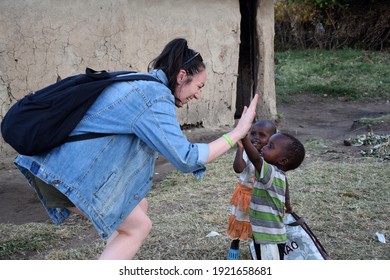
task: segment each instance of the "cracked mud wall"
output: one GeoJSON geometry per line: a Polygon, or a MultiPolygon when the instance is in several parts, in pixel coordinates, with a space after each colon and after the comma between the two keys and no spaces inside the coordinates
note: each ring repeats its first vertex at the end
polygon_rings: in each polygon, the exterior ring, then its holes
{"type": "Polygon", "coordinates": [[[274,36],[275,32],[274,23],[274,0],[261,0],[258,2],[256,24],[256,36],[258,43],[259,60],[258,65],[258,69],[256,81],[256,92],[261,93],[261,97],[257,105],[256,116],[257,119],[275,119],[277,114],[276,103],[276,95],[274,79],[274,36]]]}
{"type": "MultiPolygon", "coordinates": [[[[159,54],[167,42],[176,37],[183,37],[187,39],[190,47],[201,52],[207,67],[207,81],[200,100],[191,102],[187,107],[177,110],[180,124],[194,124],[201,123],[206,127],[215,127],[234,124],[234,117],[240,36],[240,13],[238,0],[195,1],[189,0],[147,0],[143,1],[121,0],[112,1],[90,0],[79,1],[73,0],[66,1],[52,0],[1,0],[0,8],[0,121],[11,105],[30,91],[35,91],[56,81],[58,77],[64,78],[68,76],[84,72],[87,66],[97,70],[125,70],[146,71],[148,63],[159,54]]],[[[0,138],[0,167],[12,161],[16,152],[0,138]]]]}
{"type": "MultiPolygon", "coordinates": [[[[240,16],[238,2],[234,0],[208,1],[159,0],[137,1],[101,1],[97,0],[75,1],[2,0],[0,6],[0,118],[4,115],[11,105],[28,92],[36,90],[56,81],[59,76],[61,78],[83,72],[87,66],[94,69],[146,71],[148,63],[159,53],[167,42],[176,37],[185,37],[189,42],[189,46],[201,52],[206,64],[208,77],[201,100],[191,102],[188,107],[178,110],[179,119],[182,124],[195,124],[201,122],[207,127],[218,126],[233,123],[239,43],[239,28],[240,16]]],[[[13,150],[1,138],[0,149],[2,159],[14,156],[13,150]]]]}

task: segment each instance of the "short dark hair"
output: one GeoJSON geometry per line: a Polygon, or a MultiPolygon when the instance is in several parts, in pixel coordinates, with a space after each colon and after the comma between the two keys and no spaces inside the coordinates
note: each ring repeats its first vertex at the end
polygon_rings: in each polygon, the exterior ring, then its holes
{"type": "Polygon", "coordinates": [[[258,120],[260,121],[256,121],[252,126],[252,130],[254,126],[260,126],[268,128],[272,130],[273,134],[277,133],[277,129],[275,125],[272,121],[268,120],[258,120]]]}
{"type": "Polygon", "coordinates": [[[290,144],[286,147],[286,156],[287,156],[289,160],[286,166],[286,170],[291,170],[295,169],[300,166],[303,161],[305,157],[305,150],[304,146],[298,139],[291,135],[287,133],[280,133],[291,140],[290,144]]]}

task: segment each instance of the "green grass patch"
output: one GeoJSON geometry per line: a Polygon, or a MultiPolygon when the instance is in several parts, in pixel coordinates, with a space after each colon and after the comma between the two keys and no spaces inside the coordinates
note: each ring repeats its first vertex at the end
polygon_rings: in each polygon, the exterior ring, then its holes
{"type": "Polygon", "coordinates": [[[364,117],[366,118],[361,118],[355,121],[355,123],[363,125],[373,125],[380,124],[385,122],[390,121],[390,115],[385,115],[375,118],[370,118],[364,117]]]}
{"type": "Polygon", "coordinates": [[[358,50],[347,49],[337,50],[316,50],[291,50],[283,52],[275,52],[275,78],[277,98],[277,102],[288,102],[293,100],[293,95],[298,93],[311,94],[336,98],[342,98],[354,100],[359,99],[369,99],[390,98],[390,54],[385,52],[366,52],[358,50]]]}

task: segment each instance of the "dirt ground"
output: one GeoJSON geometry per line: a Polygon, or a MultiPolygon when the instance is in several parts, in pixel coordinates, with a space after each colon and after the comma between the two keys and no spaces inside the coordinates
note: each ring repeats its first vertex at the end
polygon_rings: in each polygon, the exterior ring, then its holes
{"type": "MultiPolygon", "coordinates": [[[[374,118],[390,114],[390,101],[386,100],[373,102],[335,100],[333,99],[310,96],[297,96],[292,104],[280,104],[277,108],[278,112],[282,117],[279,127],[281,131],[291,133],[302,141],[313,138],[319,138],[333,140],[334,149],[342,150],[346,152],[357,153],[352,146],[344,146],[343,141],[348,138],[363,134],[371,130],[377,134],[390,134],[390,122],[388,121],[374,126],[370,128],[365,125],[356,125],[355,121],[363,117],[374,118]]],[[[32,222],[41,222],[48,221],[48,217],[40,203],[23,177],[16,169],[4,169],[0,171],[0,223],[7,223],[20,224],[32,222]]],[[[218,137],[223,133],[230,130],[229,127],[210,129],[201,128],[189,129],[185,131],[188,138],[193,142],[208,142],[218,137]]],[[[172,166],[162,158],[159,158],[155,170],[155,176],[154,181],[157,182],[172,170],[172,166]]]]}

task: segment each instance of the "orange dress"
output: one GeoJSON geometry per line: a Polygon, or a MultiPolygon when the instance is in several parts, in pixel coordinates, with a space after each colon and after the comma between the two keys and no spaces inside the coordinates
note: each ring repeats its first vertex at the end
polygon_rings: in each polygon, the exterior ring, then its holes
{"type": "Polygon", "coordinates": [[[246,241],[250,237],[252,236],[252,228],[249,219],[249,209],[252,193],[254,181],[255,173],[255,169],[253,165],[244,151],[243,158],[246,163],[246,167],[243,171],[239,176],[239,182],[237,183],[231,198],[230,203],[232,207],[232,211],[230,217],[229,217],[227,233],[231,239],[238,239],[242,241],[246,241]]]}

